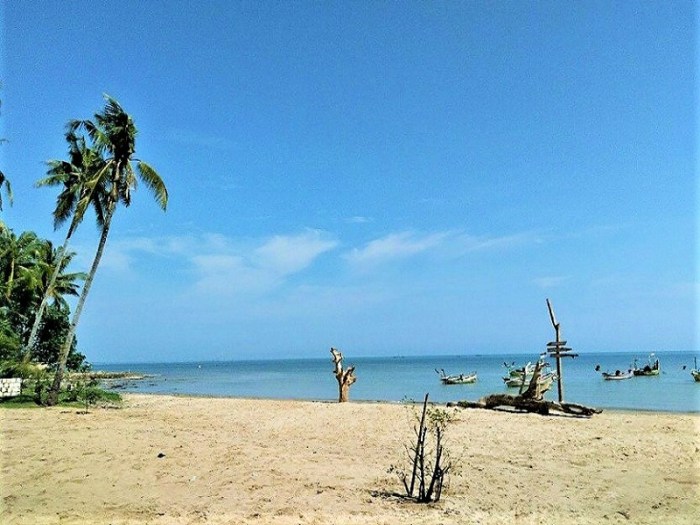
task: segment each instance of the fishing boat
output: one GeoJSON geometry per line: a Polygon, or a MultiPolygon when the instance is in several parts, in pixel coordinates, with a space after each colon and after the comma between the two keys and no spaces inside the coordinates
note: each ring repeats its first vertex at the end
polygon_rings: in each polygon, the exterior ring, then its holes
{"type": "Polygon", "coordinates": [[[516,367],[514,362],[510,363],[504,362],[503,364],[506,368],[508,373],[508,377],[522,377],[524,370],[526,375],[532,375],[534,370],[535,366],[532,362],[529,362],[525,365],[520,367],[516,367]]]}
{"type": "Polygon", "coordinates": [[[616,370],[614,373],[604,372],[603,371],[602,375],[605,380],[623,380],[632,378],[635,375],[631,369],[626,372],[621,372],[620,370],[616,370]]]}
{"type": "Polygon", "coordinates": [[[635,358],[634,366],[632,370],[634,376],[658,376],[660,372],[660,363],[658,357],[657,359],[653,353],[649,355],[648,362],[644,367],[638,368],[636,362],[635,358]]]}
{"type": "MultiPolygon", "coordinates": [[[[528,376],[527,375],[523,381],[523,377],[504,378],[505,385],[509,388],[521,388],[519,387],[527,388],[532,380],[532,375],[528,376]]],[[[552,383],[556,378],[556,373],[547,373],[540,376],[538,380],[538,384],[543,392],[549,389],[552,383]]]]}
{"type": "Polygon", "coordinates": [[[449,375],[442,368],[439,372],[436,368],[436,372],[440,375],[440,379],[442,383],[446,385],[465,384],[475,383],[477,380],[477,372],[472,372],[467,374],[449,375]]]}
{"type": "Polygon", "coordinates": [[[691,374],[694,379],[696,382],[700,382],[700,369],[698,369],[697,362],[697,358],[695,358],[694,361],[695,365],[694,369],[691,370],[691,374]]]}
{"type": "MultiPolygon", "coordinates": [[[[530,362],[523,366],[518,368],[514,367],[514,363],[509,364],[504,362],[504,366],[508,369],[508,375],[502,378],[508,388],[517,388],[524,384],[526,385],[530,384],[536,365],[530,362]]],[[[538,362],[543,369],[550,367],[549,363],[544,362],[544,355],[541,355],[538,362]]],[[[540,383],[548,374],[543,372],[542,376],[540,378],[540,383]]]]}

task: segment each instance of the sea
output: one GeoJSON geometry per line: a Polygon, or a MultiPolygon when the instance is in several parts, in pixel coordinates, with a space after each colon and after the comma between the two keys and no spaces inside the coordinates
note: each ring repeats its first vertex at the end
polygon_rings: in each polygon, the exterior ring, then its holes
{"type": "MultiPolygon", "coordinates": [[[[199,362],[94,364],[94,370],[127,371],[146,375],[146,379],[111,382],[111,387],[123,392],[223,397],[285,399],[329,401],[337,400],[338,388],[329,354],[328,358],[199,362]]],[[[502,378],[507,374],[506,365],[523,366],[528,362],[536,362],[539,356],[519,353],[506,355],[457,355],[439,356],[345,357],[345,366],[355,366],[356,382],[350,389],[351,401],[402,402],[421,401],[427,393],[433,402],[473,400],[492,393],[517,393],[517,389],[507,388],[502,378]],[[445,385],[440,382],[439,369],[451,374],[478,372],[477,383],[460,385],[445,385]]],[[[695,382],[690,372],[700,354],[686,351],[665,351],[653,353],[652,358],[660,360],[661,372],[659,376],[639,377],[617,381],[604,381],[601,372],[626,371],[636,363],[641,368],[649,361],[649,354],[608,352],[579,354],[576,358],[561,358],[563,400],[597,408],[647,411],[700,412],[700,382],[695,382]]],[[[556,381],[544,398],[556,401],[559,397],[556,381]]],[[[556,370],[555,359],[548,357],[552,370],[556,370]]]]}

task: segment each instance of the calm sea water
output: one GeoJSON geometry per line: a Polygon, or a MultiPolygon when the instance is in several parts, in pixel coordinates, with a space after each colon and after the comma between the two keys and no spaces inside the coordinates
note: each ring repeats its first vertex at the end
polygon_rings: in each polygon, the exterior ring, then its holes
{"type": "MultiPolygon", "coordinates": [[[[121,390],[130,392],[238,397],[326,400],[337,400],[337,383],[332,372],[333,365],[329,359],[311,359],[178,363],[125,364],[96,365],[95,369],[139,372],[149,376],[146,380],[122,382],[119,386],[121,390]]],[[[501,378],[507,373],[503,362],[513,362],[521,366],[537,359],[537,355],[514,354],[497,356],[485,355],[355,358],[346,357],[346,365],[355,365],[358,379],[351,389],[351,400],[388,401],[421,400],[427,392],[435,402],[474,400],[487,394],[504,392],[517,393],[516,389],[507,389],[501,378]],[[435,369],[443,369],[450,374],[478,372],[478,382],[468,385],[442,385],[435,369]]],[[[700,382],[695,382],[690,374],[696,355],[691,352],[656,352],[661,364],[661,375],[654,377],[637,377],[622,381],[605,381],[595,367],[599,364],[601,371],[627,370],[635,358],[640,366],[646,364],[648,355],[623,353],[600,353],[582,354],[575,358],[563,359],[564,400],[601,408],[690,412],[700,412],[700,382]]],[[[556,382],[545,398],[557,400],[556,382]]],[[[553,370],[556,363],[550,358],[553,370]]]]}

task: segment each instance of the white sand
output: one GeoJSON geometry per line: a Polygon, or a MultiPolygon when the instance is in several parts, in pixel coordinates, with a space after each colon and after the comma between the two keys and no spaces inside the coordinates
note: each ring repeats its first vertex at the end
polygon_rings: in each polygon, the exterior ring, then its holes
{"type": "Polygon", "coordinates": [[[435,524],[700,523],[700,414],[605,412],[590,419],[454,409],[457,418],[448,428],[447,445],[457,469],[438,504],[418,505],[389,495],[402,489],[397,478],[386,471],[392,464],[405,463],[404,446],[412,441],[412,411],[403,405],[356,403],[345,404],[263,400],[218,399],[127,395],[122,409],[95,409],[83,416],[74,409],[0,409],[0,446],[2,454],[0,523],[7,524],[190,524],[435,524]]]}

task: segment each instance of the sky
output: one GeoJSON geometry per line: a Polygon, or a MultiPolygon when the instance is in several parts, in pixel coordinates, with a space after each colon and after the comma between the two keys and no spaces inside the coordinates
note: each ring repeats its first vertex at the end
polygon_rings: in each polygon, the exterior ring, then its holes
{"type": "MultiPolygon", "coordinates": [[[[32,230],[60,245],[66,232],[52,229],[56,189],[33,187],[45,175],[47,159],[66,159],[64,128],[67,120],[90,118],[104,107],[103,93],[118,99],[138,127],[136,156],[152,165],[165,181],[170,197],[164,214],[142,184],[129,208],[119,208],[77,332],[79,348],[94,363],[328,357],[331,345],[351,356],[540,352],[553,335],[545,300],[550,298],[568,345],[580,352],[696,350],[698,341],[697,86],[698,8],[689,1],[240,2],[50,0],[0,3],[1,134],[0,167],[13,184],[14,206],[5,206],[1,218],[16,232],[32,230]]],[[[100,233],[88,216],[72,241],[76,271],[89,269],[100,233]]]]}

